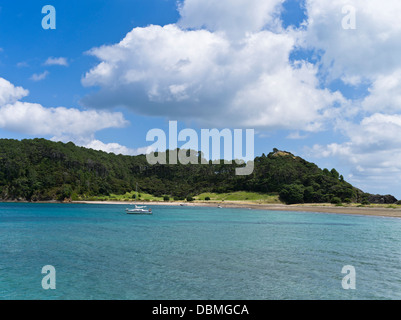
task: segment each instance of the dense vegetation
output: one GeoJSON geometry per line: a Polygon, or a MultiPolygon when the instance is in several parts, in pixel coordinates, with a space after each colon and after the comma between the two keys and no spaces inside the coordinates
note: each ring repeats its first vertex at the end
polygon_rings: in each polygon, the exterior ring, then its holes
{"type": "MultiPolygon", "coordinates": [[[[94,196],[114,194],[124,194],[135,189],[137,183],[140,187],[141,192],[160,197],[182,200],[204,193],[222,193],[240,191],[256,192],[267,194],[279,194],[282,201],[287,203],[354,202],[368,201],[370,195],[364,193],[346,182],[336,170],[320,169],[314,164],[292,154],[275,149],[270,154],[254,158],[255,168],[253,174],[246,176],[236,176],[234,172],[236,165],[215,164],[203,165],[149,165],[144,155],[134,156],[117,155],[76,146],[72,143],[52,142],[44,139],[24,140],[14,140],[0,139],[0,200],[19,200],[38,201],[42,200],[89,199],[94,196]]],[[[394,202],[392,197],[390,202],[394,202]]]]}

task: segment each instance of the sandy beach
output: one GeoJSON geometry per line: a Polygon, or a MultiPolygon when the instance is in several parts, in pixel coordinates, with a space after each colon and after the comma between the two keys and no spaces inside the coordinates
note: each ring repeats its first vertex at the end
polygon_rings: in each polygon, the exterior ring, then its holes
{"type": "MultiPolygon", "coordinates": [[[[323,213],[346,214],[358,215],[375,216],[388,217],[401,218],[401,208],[370,207],[340,206],[336,206],[328,204],[299,204],[295,205],[275,204],[265,204],[236,201],[215,202],[211,201],[205,202],[138,202],[135,204],[140,205],[155,206],[159,205],[172,206],[179,206],[182,204],[185,206],[212,207],[220,206],[223,208],[247,208],[257,210],[282,211],[310,212],[323,213]]],[[[106,201],[75,201],[72,203],[97,204],[115,204],[122,205],[124,204],[129,205],[134,203],[132,202],[106,201]]]]}

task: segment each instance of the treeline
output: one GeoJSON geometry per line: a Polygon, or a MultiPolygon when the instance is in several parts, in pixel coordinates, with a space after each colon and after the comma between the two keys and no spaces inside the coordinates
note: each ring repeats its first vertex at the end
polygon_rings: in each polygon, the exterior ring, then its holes
{"type": "Polygon", "coordinates": [[[368,201],[370,195],[364,193],[345,181],[343,177],[335,170],[321,169],[314,164],[292,154],[275,149],[270,154],[254,158],[254,172],[248,176],[235,176],[236,164],[228,165],[224,164],[192,165],[149,165],[144,155],[134,156],[117,155],[76,146],[72,143],[53,142],[43,139],[19,140],[0,139],[0,200],[9,200],[46,201],[46,200],[85,199],[95,196],[115,194],[124,194],[135,189],[137,183],[142,191],[157,196],[167,195],[177,200],[207,192],[223,193],[237,191],[245,191],[274,194],[279,194],[283,202],[290,203],[314,203],[339,201],[344,202],[357,202],[368,201]]]}

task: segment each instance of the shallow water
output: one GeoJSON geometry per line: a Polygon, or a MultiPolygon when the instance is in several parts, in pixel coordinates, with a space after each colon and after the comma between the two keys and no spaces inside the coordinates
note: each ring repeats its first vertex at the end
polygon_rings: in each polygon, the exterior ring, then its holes
{"type": "Polygon", "coordinates": [[[153,206],[153,216],[125,215],[125,205],[39,204],[0,203],[0,299],[219,299],[401,299],[401,219],[319,213],[285,212],[224,208],[153,206]],[[356,271],[356,290],[343,290],[341,269],[346,265],[353,265],[356,271]],[[44,276],[41,271],[46,264],[56,268],[56,290],[43,290],[41,283],[44,276]]]}

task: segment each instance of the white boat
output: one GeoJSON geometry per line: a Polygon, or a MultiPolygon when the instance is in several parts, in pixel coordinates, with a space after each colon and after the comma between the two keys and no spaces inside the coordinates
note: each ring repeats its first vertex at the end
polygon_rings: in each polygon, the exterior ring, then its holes
{"type": "Polygon", "coordinates": [[[145,214],[150,215],[152,214],[152,210],[150,209],[148,209],[144,206],[139,206],[135,205],[135,208],[131,209],[128,209],[127,207],[126,212],[128,214],[145,214]]]}
{"type": "MultiPolygon", "coordinates": [[[[152,213],[152,209],[149,209],[145,206],[139,206],[135,204],[135,208],[132,209],[126,208],[126,210],[125,210],[127,214],[138,214],[151,215],[152,213]]],[[[137,199],[137,193],[138,195],[137,188],[137,184],[136,186],[135,203],[137,199]]]]}

